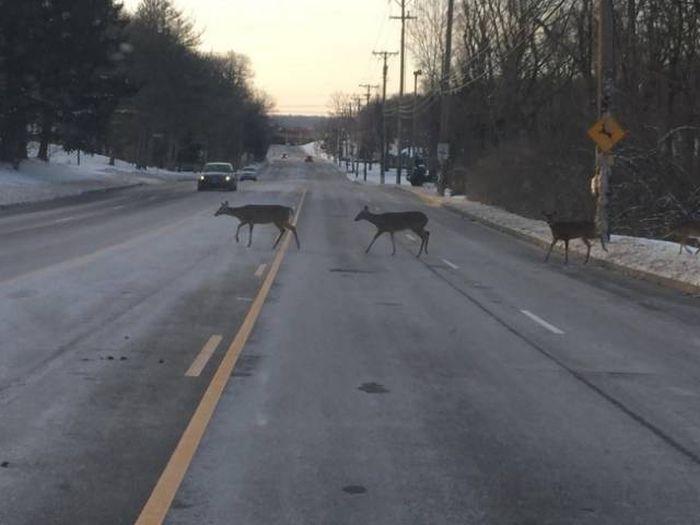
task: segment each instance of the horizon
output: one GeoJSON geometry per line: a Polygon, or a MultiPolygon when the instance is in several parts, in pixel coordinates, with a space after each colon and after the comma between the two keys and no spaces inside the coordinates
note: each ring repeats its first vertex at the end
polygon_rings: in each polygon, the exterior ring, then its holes
{"type": "MultiPolygon", "coordinates": [[[[385,49],[394,51],[399,49],[400,23],[389,19],[398,9],[395,3],[375,0],[358,0],[353,6],[335,5],[331,6],[321,0],[297,0],[293,8],[279,0],[262,0],[256,3],[240,1],[225,3],[220,0],[174,0],[174,4],[182,13],[195,22],[195,26],[203,32],[200,50],[218,52],[234,51],[247,56],[251,61],[254,85],[268,96],[274,104],[271,115],[325,116],[329,113],[331,96],[338,92],[349,94],[362,93],[359,84],[381,84],[381,63],[371,52],[385,49]],[[339,24],[354,31],[338,30],[339,24]],[[264,24],[268,24],[264,31],[260,29],[264,24]]],[[[398,92],[399,58],[390,63],[387,94],[398,92]]],[[[134,12],[141,0],[123,0],[126,11],[134,12]]],[[[411,57],[406,51],[406,72],[410,71],[411,57]]]]}

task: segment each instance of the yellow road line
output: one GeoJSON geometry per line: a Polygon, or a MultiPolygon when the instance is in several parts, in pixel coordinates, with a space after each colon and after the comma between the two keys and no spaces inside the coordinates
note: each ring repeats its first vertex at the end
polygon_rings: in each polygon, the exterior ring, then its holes
{"type": "Polygon", "coordinates": [[[256,271],[254,275],[257,277],[261,277],[265,271],[267,264],[260,264],[256,271]]]}
{"type": "MultiPolygon", "coordinates": [[[[281,265],[290,241],[290,233],[287,232],[280,248],[277,252],[266,277],[235,338],[229,347],[181,438],[136,522],[136,525],[158,525],[162,524],[197,449],[220,398],[228,382],[240,354],[252,331],[281,265]]],[[[296,223],[304,202],[306,190],[301,196],[294,219],[296,223]]]]}
{"type": "Polygon", "coordinates": [[[195,359],[185,374],[188,377],[197,377],[199,376],[211,357],[222,340],[222,335],[212,335],[195,359]]]}

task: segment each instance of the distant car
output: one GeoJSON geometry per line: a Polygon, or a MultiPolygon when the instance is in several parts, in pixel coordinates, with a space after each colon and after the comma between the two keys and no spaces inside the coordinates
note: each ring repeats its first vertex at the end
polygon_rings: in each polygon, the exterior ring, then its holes
{"type": "Polygon", "coordinates": [[[313,162],[313,157],[311,155],[307,155],[305,158],[305,162],[313,162]]]}
{"type": "Polygon", "coordinates": [[[238,177],[239,181],[246,181],[248,180],[253,181],[257,181],[257,170],[254,166],[249,166],[241,169],[238,173],[238,177]]]}
{"type": "Polygon", "coordinates": [[[200,191],[210,189],[223,189],[229,191],[236,191],[238,180],[231,163],[215,162],[205,164],[199,176],[197,189],[200,191]]]}
{"type": "Polygon", "coordinates": [[[288,158],[288,154],[286,153],[282,153],[281,157],[282,159],[286,159],[288,158]]]}

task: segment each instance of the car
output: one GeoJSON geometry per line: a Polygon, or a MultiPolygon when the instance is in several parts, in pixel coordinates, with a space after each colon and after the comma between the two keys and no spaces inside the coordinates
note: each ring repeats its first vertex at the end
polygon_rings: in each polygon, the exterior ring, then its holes
{"type": "Polygon", "coordinates": [[[288,158],[288,154],[286,153],[282,153],[281,157],[282,159],[286,159],[288,158]]]}
{"type": "Polygon", "coordinates": [[[209,189],[223,189],[229,191],[236,191],[237,187],[238,179],[234,171],[232,164],[224,162],[213,162],[205,164],[198,178],[198,183],[197,187],[198,191],[209,189]]]}
{"type": "Polygon", "coordinates": [[[308,154],[305,158],[305,162],[313,162],[313,156],[309,155],[308,154]]]}
{"type": "Polygon", "coordinates": [[[238,173],[238,177],[239,181],[247,181],[245,180],[257,181],[257,169],[252,166],[248,166],[241,169],[238,173]]]}

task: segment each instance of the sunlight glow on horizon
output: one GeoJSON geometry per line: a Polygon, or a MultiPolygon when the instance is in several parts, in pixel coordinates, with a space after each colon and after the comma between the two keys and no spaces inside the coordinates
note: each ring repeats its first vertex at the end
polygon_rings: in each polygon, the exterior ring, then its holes
{"type": "MultiPolygon", "coordinates": [[[[178,9],[196,22],[196,27],[203,31],[201,50],[219,52],[234,51],[250,57],[256,87],[263,91],[274,101],[274,113],[291,114],[324,115],[328,113],[331,95],[335,92],[354,94],[365,93],[359,84],[381,84],[381,61],[372,55],[373,50],[397,51],[399,47],[400,21],[388,19],[398,11],[396,3],[385,0],[356,0],[352,4],[326,0],[296,0],[292,2],[279,0],[173,0],[178,9]]],[[[397,56],[390,64],[387,93],[398,93],[399,61],[397,56]]],[[[132,13],[141,0],[123,0],[125,8],[132,13]]],[[[407,87],[411,69],[410,55],[407,50],[406,63],[407,87]]]]}

